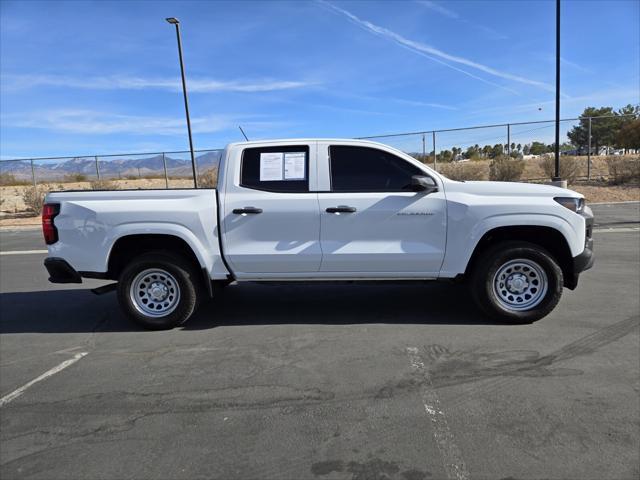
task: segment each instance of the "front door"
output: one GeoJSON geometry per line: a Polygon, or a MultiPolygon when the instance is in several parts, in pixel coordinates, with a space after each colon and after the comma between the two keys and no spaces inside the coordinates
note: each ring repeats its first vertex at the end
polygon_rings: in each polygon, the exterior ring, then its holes
{"type": "Polygon", "coordinates": [[[446,236],[446,203],[441,184],[438,191],[427,194],[411,191],[411,178],[415,175],[428,175],[425,170],[403,158],[377,148],[341,145],[330,145],[328,152],[330,191],[318,194],[321,221],[322,272],[341,272],[335,276],[347,276],[345,272],[352,272],[354,277],[382,278],[387,277],[428,278],[437,277],[444,257],[446,236]]]}
{"type": "Polygon", "coordinates": [[[222,225],[225,257],[238,278],[265,278],[283,276],[289,273],[318,272],[321,260],[321,252],[319,240],[320,220],[317,193],[310,193],[310,172],[310,145],[286,145],[288,146],[248,148],[243,150],[241,157],[228,167],[234,170],[226,176],[222,225]]]}

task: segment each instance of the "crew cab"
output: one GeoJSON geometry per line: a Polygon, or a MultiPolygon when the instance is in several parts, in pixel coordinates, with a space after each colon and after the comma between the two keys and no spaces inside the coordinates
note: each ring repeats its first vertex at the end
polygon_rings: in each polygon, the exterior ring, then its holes
{"type": "Polygon", "coordinates": [[[81,283],[83,278],[114,279],[120,306],[131,319],[150,329],[172,328],[186,322],[202,301],[224,294],[220,287],[233,282],[296,282],[453,280],[466,282],[478,307],[487,315],[509,322],[532,322],[552,312],[565,288],[576,289],[579,274],[593,265],[592,214],[579,193],[553,186],[519,183],[451,180],[401,151],[379,143],[356,140],[300,139],[234,143],[224,149],[219,165],[217,189],[197,189],[52,192],[46,196],[43,212],[43,230],[49,253],[44,262],[53,283],[81,283]]]}

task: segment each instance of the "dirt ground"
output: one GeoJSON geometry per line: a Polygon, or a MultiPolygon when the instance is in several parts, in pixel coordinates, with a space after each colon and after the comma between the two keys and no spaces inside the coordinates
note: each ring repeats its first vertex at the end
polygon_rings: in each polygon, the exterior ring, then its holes
{"type": "Polygon", "coordinates": [[[587,202],[588,203],[621,202],[622,201],[640,201],[640,186],[604,186],[582,185],[574,185],[569,187],[569,188],[578,192],[584,195],[587,202]]]}
{"type": "MultiPolygon", "coordinates": [[[[7,216],[13,217],[18,214],[27,210],[23,198],[24,191],[33,187],[30,185],[19,185],[17,186],[0,186],[0,225],[7,216]]],[[[161,189],[166,187],[165,179],[161,178],[156,179],[149,179],[119,180],[108,181],[107,187],[112,189],[115,184],[117,189],[161,189]]],[[[62,183],[58,182],[44,183],[39,185],[44,191],[77,190],[91,190],[91,182],[86,182],[76,182],[62,183]]],[[[188,188],[193,185],[192,180],[188,179],[169,179],[169,188],[188,188]]]]}

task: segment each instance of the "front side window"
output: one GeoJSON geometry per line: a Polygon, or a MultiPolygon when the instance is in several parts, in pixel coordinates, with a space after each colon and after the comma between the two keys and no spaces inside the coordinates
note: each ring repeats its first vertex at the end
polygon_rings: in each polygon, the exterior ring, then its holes
{"type": "Polygon", "coordinates": [[[350,146],[330,146],[331,190],[335,192],[402,192],[411,191],[411,180],[413,175],[426,175],[423,171],[406,161],[392,154],[374,148],[350,146]]]}
{"type": "Polygon", "coordinates": [[[240,185],[247,188],[267,191],[287,193],[304,193],[309,191],[309,148],[306,144],[299,146],[285,146],[248,148],[243,151],[241,167],[240,185]]]}

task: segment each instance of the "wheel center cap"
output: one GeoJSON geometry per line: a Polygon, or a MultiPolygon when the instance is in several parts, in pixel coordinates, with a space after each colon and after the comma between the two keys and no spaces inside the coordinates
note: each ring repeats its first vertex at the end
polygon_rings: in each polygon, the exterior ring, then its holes
{"type": "Polygon", "coordinates": [[[165,299],[167,295],[168,291],[167,287],[161,283],[155,282],[149,287],[148,293],[151,298],[156,301],[160,301],[165,299]]]}
{"type": "Polygon", "coordinates": [[[507,281],[507,285],[511,291],[517,293],[521,293],[528,287],[528,283],[526,277],[521,274],[513,274],[507,281]]]}

